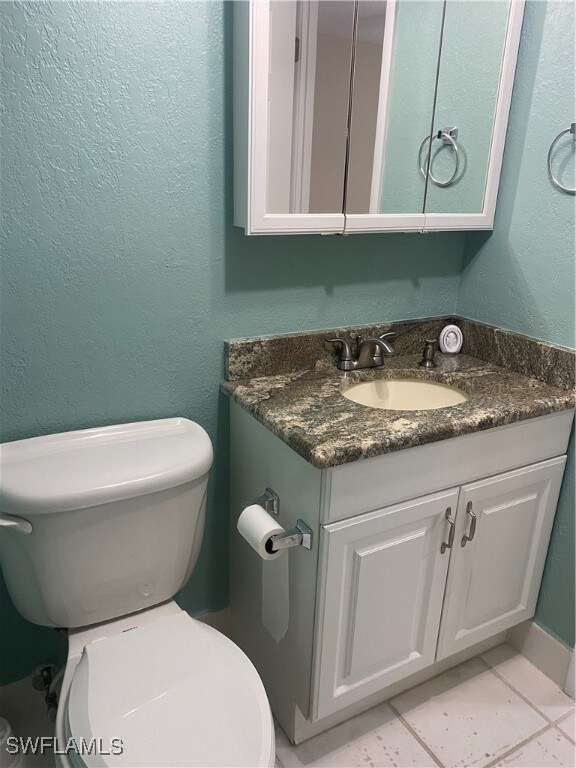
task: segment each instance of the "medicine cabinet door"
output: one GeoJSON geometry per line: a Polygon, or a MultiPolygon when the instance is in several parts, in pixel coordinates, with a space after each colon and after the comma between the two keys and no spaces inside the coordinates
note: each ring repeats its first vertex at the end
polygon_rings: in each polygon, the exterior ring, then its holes
{"type": "Polygon", "coordinates": [[[358,6],[351,116],[349,156],[345,213],[347,231],[380,231],[384,229],[419,230],[424,228],[425,179],[420,176],[416,162],[416,149],[430,132],[433,116],[435,91],[445,0],[359,0],[358,6]]]}
{"type": "Polygon", "coordinates": [[[368,0],[359,0],[355,71],[351,115],[350,155],[347,176],[346,232],[389,229],[461,229],[491,228],[493,220],[523,13],[523,0],[382,0],[381,5],[386,8],[379,89],[377,126],[373,147],[373,164],[369,203],[358,204],[351,188],[357,181],[361,164],[353,147],[364,140],[364,154],[368,142],[362,137],[367,128],[362,106],[363,92],[371,76],[361,54],[366,23],[362,18],[374,13],[363,9],[376,4],[368,0]]]}
{"type": "Polygon", "coordinates": [[[510,61],[517,48],[517,41],[524,4],[515,0],[446,0],[431,143],[422,150],[419,161],[425,169],[430,151],[425,207],[427,229],[467,225],[492,226],[514,71],[510,61]]]}
{"type": "Polygon", "coordinates": [[[271,233],[342,232],[344,228],[344,197],[355,8],[355,0],[239,0],[232,4],[234,13],[235,224],[243,226],[248,234],[271,233]]]}

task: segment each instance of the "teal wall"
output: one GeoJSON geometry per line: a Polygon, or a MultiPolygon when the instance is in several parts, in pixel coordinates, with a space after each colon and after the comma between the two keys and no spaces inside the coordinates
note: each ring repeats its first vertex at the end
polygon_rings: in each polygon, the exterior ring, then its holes
{"type": "MultiPolygon", "coordinates": [[[[216,453],[203,551],[195,572],[178,600],[193,614],[218,609],[227,603],[227,402],[219,394],[224,338],[454,312],[463,250],[462,234],[247,238],[231,225],[231,8],[216,2],[124,3],[42,3],[0,3],[3,53],[2,208],[2,440],[124,421],[183,415],[205,425],[215,444],[216,453]]],[[[21,619],[10,604],[2,585],[2,683],[25,675],[33,664],[62,653],[64,642],[54,631],[34,627],[21,619]]]]}
{"type": "MultiPolygon", "coordinates": [[[[569,345],[569,265],[564,202],[549,190],[534,159],[543,157],[539,138],[528,153],[526,115],[535,120],[530,104],[544,24],[545,6],[529,5],[526,30],[533,52],[523,45],[495,235],[468,236],[463,270],[464,237],[458,234],[248,238],[231,226],[231,11],[220,3],[65,3],[44,1],[36,3],[0,3],[3,55],[2,88],[2,344],[2,441],[69,429],[180,414],[199,421],[210,432],[216,451],[204,545],[198,567],[178,600],[194,614],[222,608],[227,602],[227,401],[218,394],[224,338],[449,313],[456,309],[461,271],[460,313],[569,345]],[[531,190],[516,190],[519,173],[538,168],[542,213],[533,198],[528,209],[517,200],[531,190]]],[[[565,489],[539,607],[539,620],[569,644],[574,620],[567,604],[573,571],[570,500],[565,489]]],[[[25,675],[35,663],[61,656],[66,644],[55,632],[26,623],[14,610],[0,582],[2,683],[25,675]]],[[[553,68],[559,40],[544,38],[545,66],[553,68]]],[[[556,110],[567,103],[565,92],[548,106],[556,110]]],[[[567,120],[552,113],[548,130],[567,120]]]]}
{"type": "MultiPolygon", "coordinates": [[[[574,347],[574,235],[575,217],[574,198],[555,189],[547,178],[546,155],[552,139],[575,119],[575,6],[573,2],[557,0],[548,3],[529,1],[526,6],[494,231],[490,234],[471,234],[467,236],[458,305],[459,314],[562,345],[574,347]]],[[[536,616],[536,621],[570,647],[574,644],[575,501],[574,496],[574,441],[573,437],[536,616]]],[[[568,153],[556,158],[559,165],[563,163],[566,183],[574,187],[574,175],[567,163],[568,153]]],[[[566,144],[573,156],[570,139],[566,144]]]]}

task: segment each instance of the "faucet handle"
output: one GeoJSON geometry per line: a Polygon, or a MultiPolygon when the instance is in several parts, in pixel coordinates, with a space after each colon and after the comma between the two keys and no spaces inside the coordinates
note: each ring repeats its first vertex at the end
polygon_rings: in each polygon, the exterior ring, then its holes
{"type": "MultiPolygon", "coordinates": [[[[397,333],[392,331],[388,331],[390,332],[386,332],[379,336],[380,340],[392,339],[396,337],[397,333]]],[[[389,344],[390,348],[391,346],[392,353],[394,352],[394,348],[393,346],[389,344]]]]}
{"type": "Polygon", "coordinates": [[[331,343],[339,342],[341,345],[341,349],[338,358],[337,369],[346,371],[353,370],[356,366],[356,361],[354,358],[350,344],[345,340],[339,337],[331,339],[325,339],[326,342],[331,343]]]}
{"type": "Polygon", "coordinates": [[[345,340],[341,338],[338,337],[330,339],[324,339],[328,343],[336,343],[338,342],[342,345],[339,356],[339,360],[342,361],[347,360],[345,361],[353,360],[353,356],[350,344],[345,340]]]}

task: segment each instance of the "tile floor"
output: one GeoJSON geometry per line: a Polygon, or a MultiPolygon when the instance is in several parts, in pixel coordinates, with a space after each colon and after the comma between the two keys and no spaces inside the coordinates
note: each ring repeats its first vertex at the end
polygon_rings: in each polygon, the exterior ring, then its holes
{"type": "MultiPolygon", "coordinates": [[[[575,723],[574,702],[549,679],[509,646],[502,645],[404,693],[296,747],[291,746],[281,729],[277,727],[277,767],[284,768],[295,766],[323,766],[327,768],[409,768],[413,766],[451,768],[462,766],[469,768],[493,767],[504,768],[576,768],[575,723]]],[[[10,719],[16,735],[50,735],[51,727],[44,715],[43,697],[32,689],[26,679],[3,689],[0,712],[10,719]]],[[[18,768],[52,768],[54,764],[52,755],[27,757],[18,768]]]]}
{"type": "Polygon", "coordinates": [[[575,721],[574,702],[540,671],[508,645],[502,645],[404,693],[296,747],[292,746],[281,729],[276,727],[277,765],[281,768],[304,766],[323,766],[327,768],[382,768],[392,766],[403,768],[414,766],[449,768],[463,767],[554,768],[558,766],[576,768],[575,721]]]}

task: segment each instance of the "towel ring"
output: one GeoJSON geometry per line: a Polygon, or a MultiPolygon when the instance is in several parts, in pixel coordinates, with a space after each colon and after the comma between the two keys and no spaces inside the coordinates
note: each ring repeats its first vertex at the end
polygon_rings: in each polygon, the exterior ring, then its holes
{"type": "Polygon", "coordinates": [[[418,158],[421,173],[425,180],[427,175],[422,160],[422,151],[427,142],[431,142],[435,139],[441,139],[444,145],[451,145],[455,155],[455,168],[451,177],[446,181],[441,181],[435,178],[430,167],[428,169],[428,176],[438,187],[446,187],[452,184],[456,178],[459,170],[460,157],[457,143],[458,131],[458,127],[445,127],[436,134],[431,134],[424,139],[419,149],[418,158]]]}
{"type": "Polygon", "coordinates": [[[565,134],[570,133],[576,141],[576,123],[572,122],[570,127],[560,132],[553,141],[548,151],[547,162],[548,174],[553,184],[560,190],[570,194],[576,194],[576,188],[571,188],[564,186],[558,178],[553,173],[551,165],[551,160],[553,151],[557,143],[565,134]]]}

